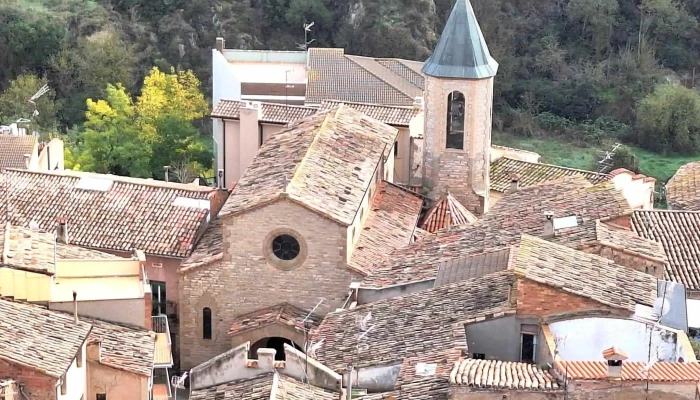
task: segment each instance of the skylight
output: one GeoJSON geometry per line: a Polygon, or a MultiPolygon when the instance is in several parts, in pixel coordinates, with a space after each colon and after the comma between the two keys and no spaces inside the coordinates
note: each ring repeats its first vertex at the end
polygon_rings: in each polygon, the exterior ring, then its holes
{"type": "Polygon", "coordinates": [[[81,177],[76,185],[76,189],[99,191],[107,192],[110,189],[113,182],[111,180],[107,179],[91,177],[81,177]]]}
{"type": "Polygon", "coordinates": [[[575,216],[571,216],[559,218],[554,218],[553,221],[553,227],[556,231],[556,229],[561,229],[574,227],[578,226],[578,220],[577,216],[573,215],[575,216]]]}

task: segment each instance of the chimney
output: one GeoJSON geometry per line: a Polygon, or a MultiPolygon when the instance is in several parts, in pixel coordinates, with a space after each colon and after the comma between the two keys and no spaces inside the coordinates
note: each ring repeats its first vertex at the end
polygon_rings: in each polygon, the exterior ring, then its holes
{"type": "Polygon", "coordinates": [[[510,191],[512,192],[516,192],[519,188],[519,184],[520,176],[517,174],[514,173],[510,175],[511,182],[510,191]]]}
{"type": "Polygon", "coordinates": [[[164,166],[164,176],[165,182],[169,182],[169,172],[170,166],[164,166]]]}
{"type": "Polygon", "coordinates": [[[551,211],[545,211],[544,214],[545,218],[544,229],[544,237],[550,237],[554,236],[554,228],[553,217],[554,213],[551,211]]]}
{"type": "Polygon", "coordinates": [[[77,294],[77,293],[78,292],[74,291],[72,292],[73,296],[73,304],[74,316],[74,320],[75,324],[78,324],[79,321],[78,316],[77,294]]]}
{"type": "Polygon", "coordinates": [[[274,365],[276,350],[271,348],[260,348],[257,350],[258,360],[258,368],[263,369],[266,371],[274,371],[274,365]]]}
{"type": "Polygon", "coordinates": [[[261,126],[259,122],[262,114],[262,106],[260,102],[248,101],[244,101],[239,110],[239,127],[240,131],[239,140],[239,171],[246,171],[248,167],[252,162],[262,142],[262,133],[261,126]]]}
{"type": "Polygon", "coordinates": [[[216,40],[216,50],[222,53],[225,47],[225,39],[222,37],[217,37],[216,40]]]}
{"type": "Polygon", "coordinates": [[[451,227],[452,220],[451,211],[449,210],[446,211],[446,216],[445,220],[446,228],[447,231],[450,231],[451,227]]]}
{"type": "Polygon", "coordinates": [[[69,237],[68,232],[68,223],[67,218],[63,217],[57,218],[57,229],[56,234],[58,243],[68,244],[69,237]]]}
{"type": "Polygon", "coordinates": [[[29,154],[24,154],[25,165],[28,170],[30,167],[30,161],[31,155],[29,154]]]}
{"type": "Polygon", "coordinates": [[[623,361],[628,358],[627,354],[623,351],[615,346],[610,348],[603,351],[603,356],[607,362],[607,378],[621,378],[622,365],[623,361]]]}

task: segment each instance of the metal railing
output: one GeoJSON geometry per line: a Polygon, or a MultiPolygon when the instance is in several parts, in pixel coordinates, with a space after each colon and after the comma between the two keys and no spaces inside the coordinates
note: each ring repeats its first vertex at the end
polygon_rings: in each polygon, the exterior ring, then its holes
{"type": "Polygon", "coordinates": [[[168,321],[166,315],[161,315],[157,316],[152,316],[152,330],[157,333],[163,333],[167,334],[168,344],[171,345],[171,340],[169,326],[168,321]]]}

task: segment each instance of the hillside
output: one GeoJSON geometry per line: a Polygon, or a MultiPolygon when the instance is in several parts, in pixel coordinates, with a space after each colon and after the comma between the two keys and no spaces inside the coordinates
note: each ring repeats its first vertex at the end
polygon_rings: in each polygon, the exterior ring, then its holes
{"type": "MultiPolygon", "coordinates": [[[[228,47],[247,49],[295,49],[303,40],[303,22],[314,21],[312,46],[343,47],[352,54],[424,60],[429,55],[452,4],[450,0],[7,0],[0,3],[0,91],[8,88],[11,81],[24,72],[46,78],[55,93],[55,130],[63,132],[83,124],[86,98],[104,98],[107,83],[122,83],[127,91],[135,95],[144,76],[155,65],[165,72],[172,67],[182,70],[192,69],[201,82],[206,97],[210,89],[210,51],[218,35],[226,38],[228,47]]],[[[677,145],[655,146],[653,130],[640,125],[636,110],[640,101],[660,83],[670,82],[692,89],[700,56],[700,2],[685,0],[471,0],[493,57],[500,63],[495,90],[494,127],[511,135],[527,137],[551,137],[601,146],[617,140],[663,152],[680,152],[693,157],[700,149],[700,121],[689,121],[682,131],[668,139],[677,145]]],[[[3,109],[0,98],[0,121],[15,115],[3,109]]],[[[700,97],[678,102],[678,108],[694,102],[700,97]]],[[[692,107],[686,107],[684,116],[694,114],[692,107]]]]}

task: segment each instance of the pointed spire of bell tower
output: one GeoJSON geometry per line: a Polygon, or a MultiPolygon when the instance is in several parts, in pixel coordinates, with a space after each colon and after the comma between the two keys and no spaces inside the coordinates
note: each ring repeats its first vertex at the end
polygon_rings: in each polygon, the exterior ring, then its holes
{"type": "Polygon", "coordinates": [[[443,78],[482,79],[495,76],[499,65],[491,56],[469,0],[457,0],[453,8],[437,45],[432,55],[424,64],[422,72],[427,75],[443,78]]]}

